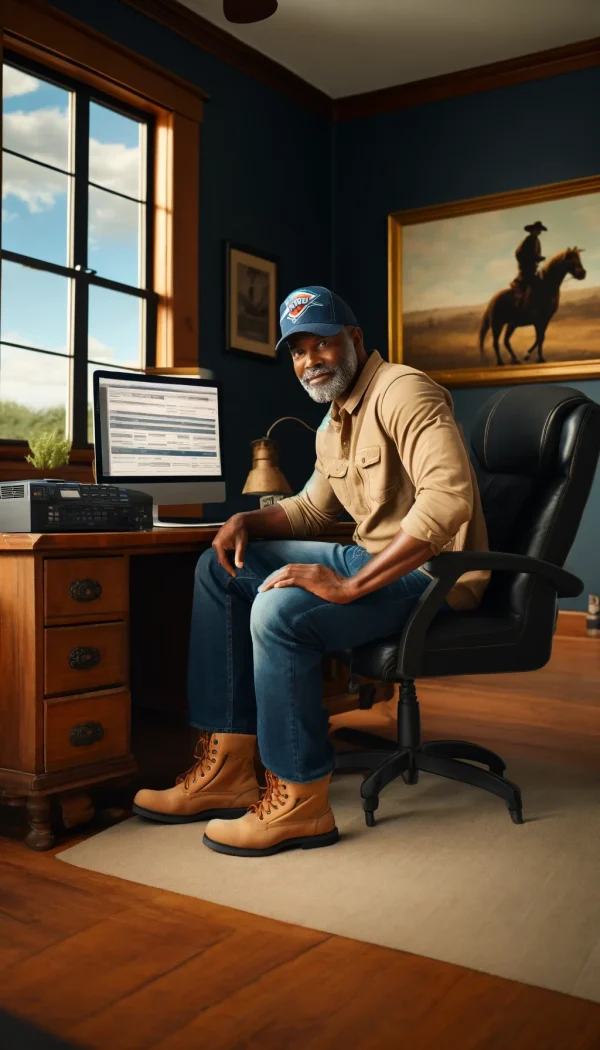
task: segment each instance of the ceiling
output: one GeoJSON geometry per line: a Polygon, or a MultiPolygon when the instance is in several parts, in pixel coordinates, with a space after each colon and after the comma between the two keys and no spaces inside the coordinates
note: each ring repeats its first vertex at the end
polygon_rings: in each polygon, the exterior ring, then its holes
{"type": "Polygon", "coordinates": [[[279,0],[279,10],[268,20],[250,25],[232,25],[222,14],[222,0],[180,0],[186,7],[288,68],[334,99],[479,66],[600,36],[600,0],[408,0],[279,0]]]}

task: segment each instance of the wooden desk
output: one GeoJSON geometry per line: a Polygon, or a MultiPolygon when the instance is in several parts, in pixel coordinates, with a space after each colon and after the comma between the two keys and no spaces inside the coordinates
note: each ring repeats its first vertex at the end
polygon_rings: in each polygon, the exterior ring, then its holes
{"type": "MultiPolygon", "coordinates": [[[[93,815],[89,787],[124,780],[136,772],[136,761],[130,750],[131,709],[133,705],[184,711],[186,706],[187,655],[194,567],[202,550],[211,544],[217,529],[161,528],[149,532],[0,534],[0,787],[2,801],[26,802],[30,829],[26,844],[36,850],[50,849],[54,843],[52,826],[53,800],[61,805],[64,825],[72,827],[93,815]]],[[[349,543],[353,525],[341,522],[321,538],[349,543]]]]}

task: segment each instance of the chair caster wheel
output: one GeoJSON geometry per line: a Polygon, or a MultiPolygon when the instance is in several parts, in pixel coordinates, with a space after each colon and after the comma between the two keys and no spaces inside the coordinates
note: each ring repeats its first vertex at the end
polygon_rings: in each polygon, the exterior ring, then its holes
{"type": "Polygon", "coordinates": [[[523,824],[524,822],[521,809],[509,809],[509,812],[512,822],[516,824],[523,824]]]}
{"type": "Polygon", "coordinates": [[[374,827],[376,822],[374,813],[370,812],[365,812],[366,827],[374,827]]]}
{"type": "Polygon", "coordinates": [[[413,785],[418,783],[419,775],[419,770],[415,768],[406,770],[402,775],[403,781],[408,785],[413,785]]]}

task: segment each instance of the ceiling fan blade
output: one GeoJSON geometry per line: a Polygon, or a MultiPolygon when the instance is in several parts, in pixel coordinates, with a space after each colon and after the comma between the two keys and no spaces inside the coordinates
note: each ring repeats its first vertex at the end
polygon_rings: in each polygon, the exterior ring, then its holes
{"type": "Polygon", "coordinates": [[[240,24],[257,22],[268,18],[274,14],[278,7],[278,0],[223,0],[223,8],[226,19],[231,22],[240,24]]]}

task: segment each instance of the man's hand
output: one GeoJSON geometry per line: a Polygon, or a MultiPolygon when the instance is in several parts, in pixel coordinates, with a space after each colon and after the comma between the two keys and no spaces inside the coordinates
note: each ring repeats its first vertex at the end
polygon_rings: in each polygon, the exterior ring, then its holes
{"type": "Polygon", "coordinates": [[[219,564],[234,578],[236,574],[226,552],[234,550],[234,560],[236,568],[242,568],[244,563],[244,556],[249,537],[248,528],[243,514],[236,514],[231,517],[220,529],[213,541],[212,546],[216,552],[219,564]]]}
{"type": "Polygon", "coordinates": [[[347,604],[354,599],[353,580],[337,573],[333,570],[321,564],[288,564],[260,587],[258,591],[263,592],[273,589],[296,586],[308,591],[329,602],[336,604],[347,604]]]}

